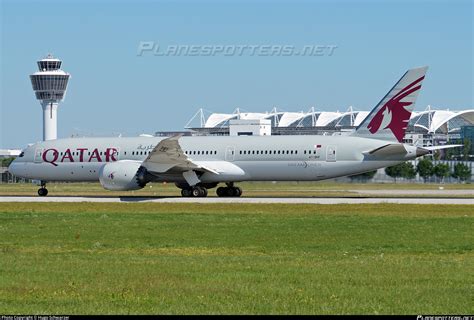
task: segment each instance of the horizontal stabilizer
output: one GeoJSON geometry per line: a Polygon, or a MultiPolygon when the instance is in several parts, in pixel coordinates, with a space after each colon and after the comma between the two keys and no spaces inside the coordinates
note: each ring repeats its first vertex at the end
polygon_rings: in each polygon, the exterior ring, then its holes
{"type": "Polygon", "coordinates": [[[435,146],[421,147],[424,149],[431,151],[444,149],[460,147],[462,147],[464,146],[459,144],[457,145],[441,145],[435,146]]]}
{"type": "Polygon", "coordinates": [[[417,157],[425,155],[430,153],[433,151],[438,150],[452,148],[461,147],[464,145],[441,145],[437,146],[433,146],[421,147],[417,147],[416,151],[416,155],[417,157]]]}

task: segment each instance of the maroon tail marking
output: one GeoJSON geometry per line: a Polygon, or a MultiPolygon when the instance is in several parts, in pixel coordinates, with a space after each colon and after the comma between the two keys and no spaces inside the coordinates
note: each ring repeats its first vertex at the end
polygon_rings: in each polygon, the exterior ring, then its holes
{"type": "Polygon", "coordinates": [[[384,129],[389,128],[393,133],[399,142],[402,142],[411,113],[404,108],[412,104],[413,103],[400,101],[412,93],[420,89],[422,84],[415,86],[423,80],[425,76],[422,76],[402,89],[400,92],[393,97],[377,112],[368,125],[369,130],[373,135],[379,130],[384,117],[383,114],[386,108],[391,115],[391,121],[384,129]]]}

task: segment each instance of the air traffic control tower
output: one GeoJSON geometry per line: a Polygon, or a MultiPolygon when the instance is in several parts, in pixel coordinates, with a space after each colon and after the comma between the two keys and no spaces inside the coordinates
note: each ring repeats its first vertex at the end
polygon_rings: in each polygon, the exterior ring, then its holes
{"type": "Polygon", "coordinates": [[[34,72],[30,77],[33,89],[35,91],[36,99],[40,101],[43,111],[43,140],[52,140],[57,138],[57,109],[60,101],[64,99],[70,74],[67,73],[60,69],[62,61],[53,57],[50,53],[47,57],[36,62],[40,71],[34,72]]]}

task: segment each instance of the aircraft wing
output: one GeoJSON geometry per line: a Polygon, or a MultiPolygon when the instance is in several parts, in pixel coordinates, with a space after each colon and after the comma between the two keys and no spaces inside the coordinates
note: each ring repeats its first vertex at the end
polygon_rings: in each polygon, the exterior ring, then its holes
{"type": "Polygon", "coordinates": [[[179,139],[182,135],[180,134],[161,140],[155,147],[141,165],[149,171],[157,173],[165,173],[170,170],[185,172],[195,170],[205,172],[210,172],[215,174],[219,174],[218,172],[203,164],[195,162],[184,153],[179,143],[179,139]]]}

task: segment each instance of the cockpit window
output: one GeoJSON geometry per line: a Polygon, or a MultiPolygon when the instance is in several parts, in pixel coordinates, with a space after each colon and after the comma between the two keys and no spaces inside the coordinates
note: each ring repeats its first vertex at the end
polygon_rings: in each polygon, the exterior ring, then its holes
{"type": "Polygon", "coordinates": [[[20,158],[24,156],[24,152],[21,152],[19,155],[20,158]]]}

